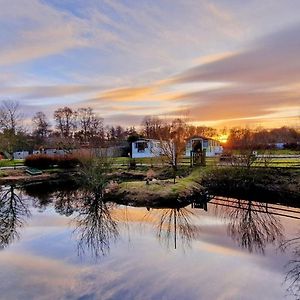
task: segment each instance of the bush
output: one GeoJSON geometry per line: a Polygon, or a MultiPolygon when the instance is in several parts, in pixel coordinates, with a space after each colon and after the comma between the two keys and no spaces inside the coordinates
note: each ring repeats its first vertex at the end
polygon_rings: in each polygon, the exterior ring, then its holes
{"type": "Polygon", "coordinates": [[[24,163],[26,166],[41,169],[46,169],[51,168],[56,165],[61,168],[66,168],[64,169],[72,168],[76,167],[79,162],[79,161],[76,157],[72,155],[56,156],[52,156],[44,154],[38,154],[36,155],[31,155],[26,158],[24,163]]]}
{"type": "Polygon", "coordinates": [[[72,155],[67,155],[63,156],[55,157],[57,160],[56,164],[61,168],[67,169],[71,168],[75,168],[79,163],[79,159],[76,157],[72,155]]]}
{"type": "Polygon", "coordinates": [[[42,169],[46,169],[52,167],[54,164],[54,157],[48,155],[42,154],[39,154],[35,155],[31,155],[27,157],[26,158],[24,164],[29,167],[37,168],[42,169]]]}
{"type": "Polygon", "coordinates": [[[201,185],[208,189],[211,194],[238,198],[241,199],[252,199],[257,200],[272,199],[272,201],[283,200],[287,203],[289,200],[299,199],[300,183],[299,185],[300,172],[297,170],[279,169],[257,168],[248,169],[242,168],[232,168],[220,168],[214,169],[204,175],[200,180],[201,185]]]}

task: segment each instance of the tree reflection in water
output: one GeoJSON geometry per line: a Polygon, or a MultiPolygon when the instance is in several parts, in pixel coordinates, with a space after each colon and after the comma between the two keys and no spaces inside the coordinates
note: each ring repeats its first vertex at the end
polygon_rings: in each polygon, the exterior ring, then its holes
{"type": "Polygon", "coordinates": [[[264,254],[267,244],[271,244],[276,242],[280,243],[283,238],[283,227],[279,219],[274,215],[268,211],[268,206],[264,203],[254,202],[250,200],[237,200],[227,199],[227,200],[215,198],[211,203],[215,204],[215,213],[220,216],[229,221],[227,229],[229,235],[238,243],[240,247],[245,248],[250,252],[258,252],[264,254]],[[222,206],[222,209],[218,210],[218,206],[222,206]]]}
{"type": "Polygon", "coordinates": [[[156,230],[156,234],[160,242],[168,248],[173,247],[174,244],[174,249],[177,249],[178,238],[183,248],[191,246],[191,242],[198,236],[199,231],[199,227],[193,224],[192,217],[196,215],[189,209],[185,208],[167,208],[165,209],[154,209],[147,214],[146,217],[153,217],[157,222],[155,224],[156,230]]]}
{"type": "Polygon", "coordinates": [[[287,272],[285,278],[285,283],[288,285],[287,290],[288,293],[293,295],[298,299],[300,299],[300,236],[287,240],[283,241],[281,245],[280,246],[281,250],[285,251],[289,249],[292,251],[292,255],[293,257],[288,263],[286,266],[287,272]]]}
{"type": "Polygon", "coordinates": [[[18,230],[24,225],[25,219],[30,216],[30,212],[28,208],[22,199],[21,195],[18,195],[15,191],[14,185],[9,187],[3,187],[0,191],[0,250],[6,247],[15,240],[19,238],[19,234],[18,230]]]}
{"type": "Polygon", "coordinates": [[[76,228],[74,231],[78,236],[78,249],[79,255],[83,255],[87,250],[95,258],[97,258],[108,253],[110,249],[111,242],[115,242],[119,235],[117,222],[111,215],[111,211],[115,205],[113,204],[103,202],[101,197],[98,193],[84,192],[79,192],[77,197],[81,200],[81,205],[78,210],[78,214],[74,219],[76,228]]]}
{"type": "Polygon", "coordinates": [[[54,197],[55,201],[54,205],[55,207],[55,211],[60,214],[68,217],[72,215],[75,211],[78,211],[81,204],[79,200],[80,200],[80,194],[77,190],[73,191],[62,190],[54,193],[54,197]]]}

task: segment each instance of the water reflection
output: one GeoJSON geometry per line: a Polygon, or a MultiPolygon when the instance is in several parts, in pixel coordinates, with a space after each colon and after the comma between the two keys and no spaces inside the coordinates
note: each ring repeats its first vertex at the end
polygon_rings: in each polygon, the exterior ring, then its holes
{"type": "Polygon", "coordinates": [[[285,251],[290,250],[292,253],[292,259],[287,263],[286,268],[287,272],[285,278],[285,282],[287,285],[287,291],[288,293],[293,295],[299,299],[300,297],[300,233],[299,236],[292,238],[293,239],[284,240],[280,246],[281,250],[285,251]]]}
{"type": "MultiPolygon", "coordinates": [[[[194,285],[206,291],[210,288],[204,284],[218,277],[219,288],[223,291],[223,285],[231,289],[233,279],[240,288],[239,294],[225,294],[230,298],[242,298],[245,286],[249,283],[249,289],[260,285],[260,277],[265,276],[264,286],[274,281],[275,294],[280,299],[286,288],[279,285],[284,278],[284,265],[290,259],[286,267],[286,283],[289,291],[299,300],[300,292],[300,234],[292,239],[283,240],[283,224],[288,230],[291,223],[280,217],[294,213],[294,219],[298,218],[299,210],[282,206],[274,205],[252,201],[221,198],[202,197],[198,202],[190,206],[180,207],[176,205],[166,208],[148,207],[146,213],[146,208],[138,208],[126,207],[103,201],[101,194],[83,190],[53,190],[45,196],[31,199],[27,203],[23,192],[17,191],[14,186],[0,189],[0,246],[4,248],[19,236],[20,228],[29,216],[28,204],[33,204],[41,213],[40,215],[35,208],[31,225],[35,226],[34,237],[24,235],[26,254],[32,254],[34,263],[28,263],[31,272],[31,267],[39,259],[39,255],[51,258],[50,263],[54,263],[53,257],[61,259],[59,251],[63,250],[62,259],[71,251],[72,258],[67,261],[76,261],[76,277],[81,267],[79,260],[72,256],[77,249],[80,256],[86,258],[99,258],[109,253],[113,245],[116,250],[109,254],[111,259],[101,259],[101,266],[97,266],[94,262],[88,261],[83,264],[85,268],[89,265],[98,272],[98,267],[105,271],[105,263],[108,271],[113,267],[117,277],[117,284],[107,275],[107,285],[121,286],[124,280],[124,286],[128,291],[128,277],[133,276],[144,279],[147,285],[155,286],[154,278],[158,278],[157,269],[151,267],[161,263],[162,276],[177,286],[175,271],[181,269],[180,283],[188,290],[193,290],[194,285]],[[113,244],[126,233],[124,228],[131,232],[135,247],[128,249],[121,243],[113,244]],[[74,227],[73,236],[76,240],[69,246],[66,241],[71,232],[65,229],[66,220],[70,221],[70,225],[74,227]],[[160,259],[166,250],[177,249],[189,250],[194,244],[193,252],[176,251],[176,255],[169,254],[168,259],[160,259]],[[39,233],[43,213],[49,218],[42,226],[54,226],[49,230],[43,231],[40,238],[39,233]],[[230,278],[222,283],[222,272],[226,273],[232,266],[230,278]],[[48,251],[43,251],[53,239],[58,242],[48,251]],[[256,255],[243,255],[248,251],[254,253],[268,252],[266,256],[256,255]],[[141,239],[139,230],[146,228],[141,239]],[[282,252],[278,251],[277,243],[281,245],[282,252]],[[239,278],[243,275],[244,281],[240,282],[239,278]],[[57,217],[57,213],[67,218],[57,217]],[[245,250],[237,249],[237,244],[245,250]],[[62,219],[63,227],[59,226],[62,219]],[[152,275],[147,277],[148,271],[152,275]]],[[[23,249],[21,243],[11,253],[7,250],[2,252],[2,262],[11,255],[15,261],[14,255],[22,256],[23,249]]],[[[95,277],[95,285],[100,289],[104,282],[95,277]]],[[[49,264],[44,267],[47,278],[49,271],[49,264]]],[[[86,276],[88,282],[93,281],[93,276],[86,276]]],[[[204,299],[214,299],[218,297],[208,297],[204,299]]],[[[134,282],[135,286],[141,287],[134,282]]]]}
{"type": "Polygon", "coordinates": [[[96,259],[108,253],[110,249],[111,242],[115,241],[119,235],[117,220],[113,218],[111,213],[116,204],[103,202],[102,193],[93,192],[82,189],[71,190],[67,189],[62,190],[54,191],[48,193],[48,198],[43,197],[38,199],[44,203],[48,203],[53,202],[54,207],[56,212],[67,217],[73,216],[70,223],[75,227],[73,232],[76,238],[78,253],[80,256],[87,255],[96,259]]]}
{"type": "Polygon", "coordinates": [[[160,243],[164,245],[168,248],[174,247],[174,249],[177,249],[178,239],[183,249],[191,246],[192,241],[196,239],[199,233],[199,227],[192,224],[194,223],[192,219],[195,215],[191,209],[177,207],[179,208],[163,209],[153,209],[148,211],[150,212],[146,215],[146,219],[150,217],[155,220],[154,226],[156,231],[156,235],[160,243]]]}
{"type": "Polygon", "coordinates": [[[283,227],[278,217],[269,211],[266,203],[254,202],[250,200],[238,200],[219,198],[215,198],[211,203],[215,205],[214,213],[218,216],[223,218],[229,222],[227,228],[228,235],[237,242],[239,246],[246,249],[250,252],[258,252],[264,254],[266,246],[269,244],[280,243],[283,238],[283,227]]]}
{"type": "Polygon", "coordinates": [[[2,187],[0,191],[0,250],[6,247],[15,240],[19,238],[19,229],[24,225],[26,218],[30,217],[30,212],[27,206],[20,195],[15,192],[15,188],[13,185],[8,187],[2,187]]]}
{"type": "Polygon", "coordinates": [[[22,192],[31,197],[33,202],[33,206],[41,212],[54,202],[56,211],[63,215],[69,216],[73,213],[73,209],[71,208],[75,203],[76,196],[77,192],[77,187],[74,183],[62,182],[54,182],[56,181],[48,183],[44,182],[37,184],[30,184],[22,186],[22,192]]]}
{"type": "Polygon", "coordinates": [[[78,214],[75,218],[75,225],[76,229],[74,231],[78,238],[78,250],[80,255],[84,255],[87,250],[95,258],[97,258],[108,253],[110,249],[110,244],[118,239],[119,233],[117,223],[117,221],[112,217],[111,212],[114,206],[114,204],[103,202],[99,194],[85,192],[81,192],[77,197],[81,200],[81,205],[78,210],[78,214]]]}
{"type": "Polygon", "coordinates": [[[53,197],[55,200],[54,204],[55,210],[55,211],[61,215],[64,215],[68,217],[72,215],[76,210],[77,212],[81,204],[80,202],[81,198],[79,197],[79,193],[76,191],[71,191],[61,190],[63,191],[58,191],[54,193],[53,197]]]}

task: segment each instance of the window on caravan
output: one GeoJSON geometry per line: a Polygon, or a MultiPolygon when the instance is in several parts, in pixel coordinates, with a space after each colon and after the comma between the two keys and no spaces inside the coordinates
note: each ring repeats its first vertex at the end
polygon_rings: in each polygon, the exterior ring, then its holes
{"type": "Polygon", "coordinates": [[[139,153],[140,152],[144,152],[146,148],[147,150],[148,146],[148,143],[146,142],[138,142],[136,143],[136,147],[139,153]]]}

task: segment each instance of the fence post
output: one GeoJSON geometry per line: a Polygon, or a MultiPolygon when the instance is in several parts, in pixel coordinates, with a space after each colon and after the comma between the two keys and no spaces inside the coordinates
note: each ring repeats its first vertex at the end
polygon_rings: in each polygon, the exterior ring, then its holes
{"type": "Polygon", "coordinates": [[[206,149],[204,149],[202,150],[201,159],[201,164],[202,166],[206,166],[206,149]]]}

